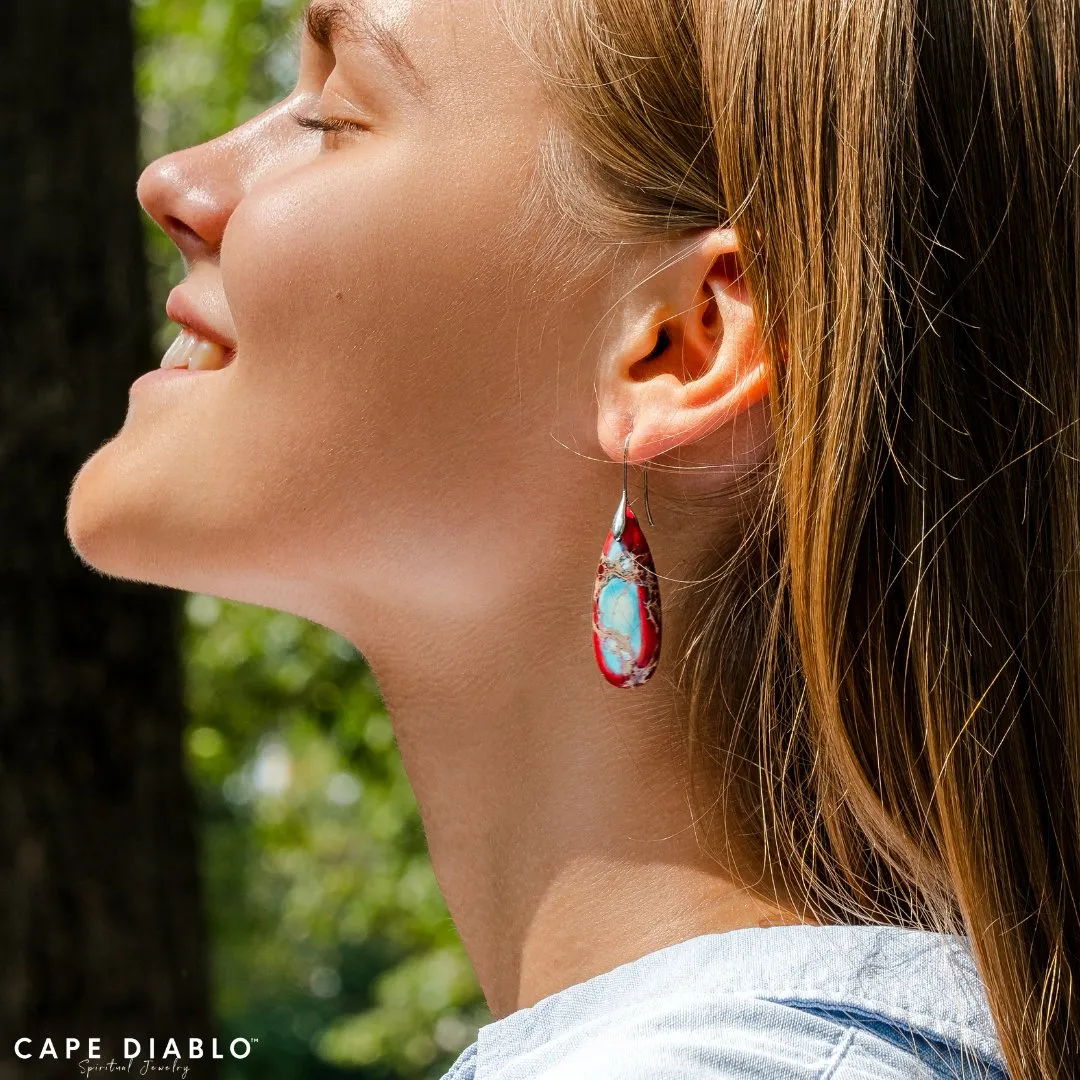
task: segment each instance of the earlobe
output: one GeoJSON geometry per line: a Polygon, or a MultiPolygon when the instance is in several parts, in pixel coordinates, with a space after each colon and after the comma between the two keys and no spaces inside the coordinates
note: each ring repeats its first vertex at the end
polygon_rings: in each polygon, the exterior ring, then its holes
{"type": "Polygon", "coordinates": [[[605,393],[600,394],[599,440],[610,457],[621,457],[624,438],[632,430],[629,459],[640,463],[676,447],[695,443],[759,403],[768,394],[769,368],[752,301],[744,280],[734,229],[713,229],[698,238],[682,259],[650,278],[644,313],[626,321],[633,329],[620,337],[606,367],[605,393]]]}

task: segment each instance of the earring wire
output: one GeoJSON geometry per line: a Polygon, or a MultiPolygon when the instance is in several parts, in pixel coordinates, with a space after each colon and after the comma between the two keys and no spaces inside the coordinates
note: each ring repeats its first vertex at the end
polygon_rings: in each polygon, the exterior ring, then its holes
{"type": "Polygon", "coordinates": [[[648,491],[648,478],[649,474],[648,467],[648,462],[643,462],[643,471],[644,503],[647,519],[651,527],[656,525],[652,517],[649,504],[648,491]]]}
{"type": "MultiPolygon", "coordinates": [[[[620,539],[625,525],[625,516],[628,503],[628,449],[631,433],[628,434],[624,442],[622,495],[615,517],[612,528],[613,535],[616,540],[620,539]]],[[[647,519],[651,527],[655,525],[649,505],[648,492],[648,465],[646,461],[643,465],[643,472],[644,502],[647,519]]]]}

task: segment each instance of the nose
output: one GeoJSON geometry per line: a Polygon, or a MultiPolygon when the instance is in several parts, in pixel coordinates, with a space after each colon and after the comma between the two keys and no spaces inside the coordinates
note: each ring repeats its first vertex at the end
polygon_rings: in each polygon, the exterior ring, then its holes
{"type": "Polygon", "coordinates": [[[257,181],[279,168],[288,166],[309,149],[305,140],[296,141],[297,126],[289,121],[289,98],[216,139],[160,157],[145,168],[137,183],[137,196],[143,208],[179,248],[189,268],[198,259],[217,259],[227,224],[237,204],[257,181]]]}
{"type": "Polygon", "coordinates": [[[200,259],[216,259],[226,225],[241,194],[240,163],[235,149],[221,143],[225,140],[219,139],[165,155],[146,166],[137,183],[137,196],[143,208],[179,248],[188,266],[200,259]]]}

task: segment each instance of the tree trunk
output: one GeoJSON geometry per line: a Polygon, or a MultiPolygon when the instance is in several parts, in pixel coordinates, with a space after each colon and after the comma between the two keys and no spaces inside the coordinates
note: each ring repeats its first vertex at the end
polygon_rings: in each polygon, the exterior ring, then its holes
{"type": "MultiPolygon", "coordinates": [[[[179,658],[179,593],[106,579],[80,564],[63,532],[67,491],[78,467],[122,425],[130,380],[152,365],[145,267],[135,189],[138,155],[129,0],[6,0],[0,32],[0,718],[0,1080],[76,1076],[90,1036],[101,1037],[102,1062],[122,1054],[124,1036],[157,1039],[159,1059],[166,1038],[212,1037],[193,808],[182,759],[183,700],[179,658]],[[14,1044],[22,1035],[32,1039],[33,1060],[19,1061],[14,1044]],[[53,1037],[60,1060],[38,1059],[44,1037],[53,1037]],[[65,1062],[66,1038],[80,1038],[80,1048],[65,1062]]],[[[213,1076],[212,1061],[192,1068],[198,1077],[213,1076]]]]}

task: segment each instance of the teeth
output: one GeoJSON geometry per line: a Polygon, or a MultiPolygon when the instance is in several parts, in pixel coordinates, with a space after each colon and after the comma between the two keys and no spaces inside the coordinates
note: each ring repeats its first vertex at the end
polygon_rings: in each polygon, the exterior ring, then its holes
{"type": "Polygon", "coordinates": [[[226,366],[227,350],[219,344],[205,340],[188,330],[182,329],[164,355],[160,363],[160,368],[186,368],[192,371],[203,371],[216,370],[226,366]]]}
{"type": "Polygon", "coordinates": [[[219,344],[196,338],[187,364],[190,371],[199,371],[216,370],[225,366],[226,360],[226,350],[219,344]]]}
{"type": "Polygon", "coordinates": [[[194,336],[186,330],[181,330],[164,355],[160,363],[160,367],[167,368],[187,367],[187,351],[194,336]]]}

